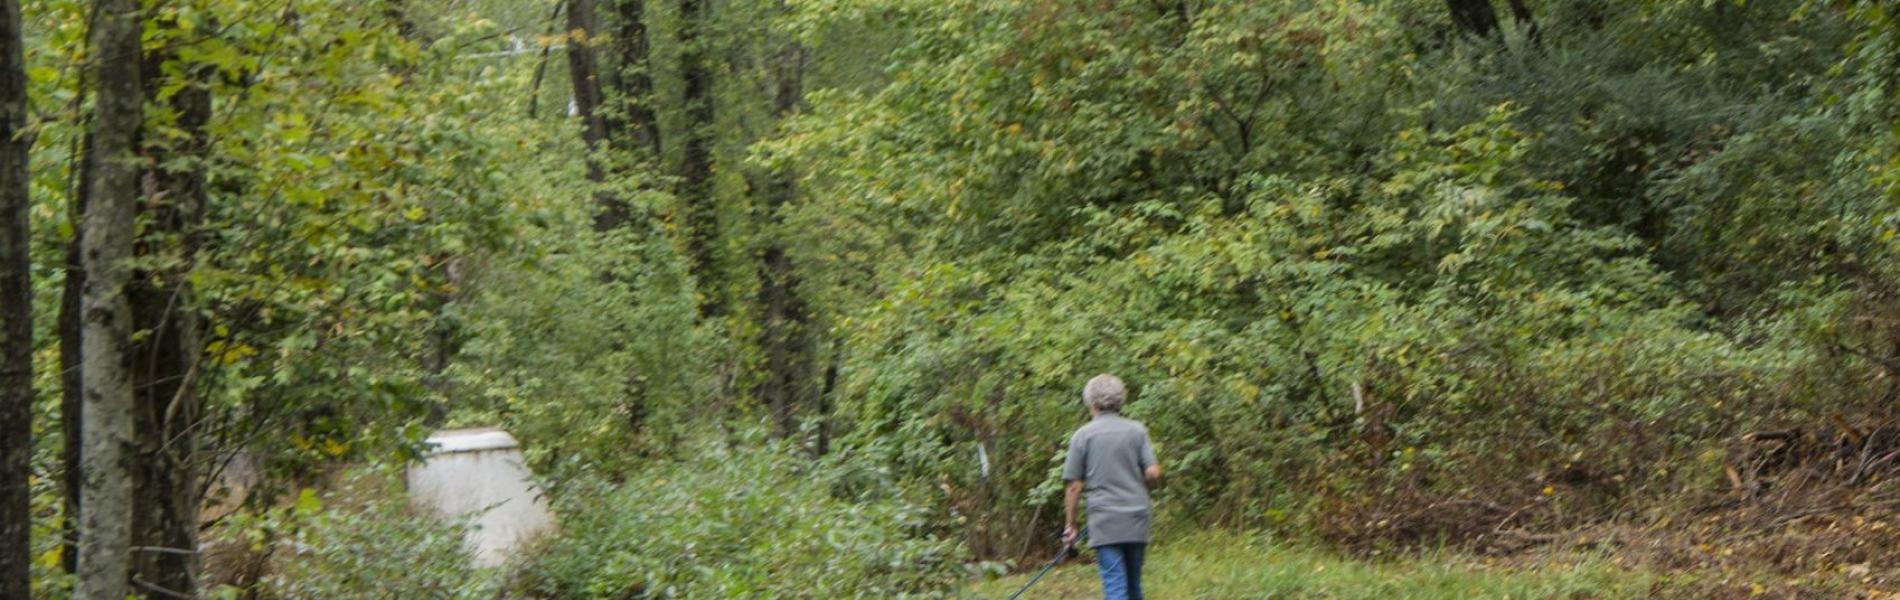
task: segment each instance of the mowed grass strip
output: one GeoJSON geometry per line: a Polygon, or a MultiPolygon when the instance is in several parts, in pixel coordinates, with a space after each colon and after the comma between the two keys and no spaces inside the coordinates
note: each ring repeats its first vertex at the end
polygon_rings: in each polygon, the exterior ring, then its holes
{"type": "MultiPolygon", "coordinates": [[[[1568,599],[1645,598],[1654,579],[1646,573],[1624,569],[1601,558],[1588,556],[1526,568],[1492,567],[1468,558],[1445,554],[1430,554],[1386,562],[1356,560],[1320,550],[1274,541],[1257,534],[1205,532],[1159,543],[1151,549],[1143,577],[1146,596],[1159,599],[1377,599],[1381,600],[1568,599]]],[[[1081,600],[1101,597],[1094,564],[1070,562],[1050,573],[1022,596],[1024,600],[1081,600]]],[[[963,596],[972,599],[1005,599],[1030,579],[1032,572],[972,584],[963,596]]]]}

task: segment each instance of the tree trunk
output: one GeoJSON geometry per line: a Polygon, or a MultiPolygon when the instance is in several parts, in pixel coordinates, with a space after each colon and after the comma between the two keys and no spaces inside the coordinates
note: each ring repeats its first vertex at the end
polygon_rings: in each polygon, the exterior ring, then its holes
{"type": "MultiPolygon", "coordinates": [[[[768,222],[761,229],[765,244],[761,253],[759,303],[761,323],[758,342],[765,359],[765,377],[759,384],[757,395],[770,411],[781,435],[796,433],[800,410],[815,405],[813,340],[810,330],[811,315],[801,294],[795,266],[786,246],[783,213],[797,195],[797,174],[787,169],[767,175],[761,208],[768,222]]],[[[802,79],[806,54],[800,45],[793,43],[786,46],[774,59],[771,92],[774,118],[782,122],[793,115],[802,101],[802,79]]]]}
{"type": "Polygon", "coordinates": [[[1492,0],[1445,0],[1453,22],[1464,33],[1480,38],[1490,38],[1498,32],[1499,22],[1492,0]]]}
{"type": "Polygon", "coordinates": [[[657,161],[662,155],[662,142],[657,115],[652,105],[653,85],[649,34],[645,21],[645,0],[614,0],[615,27],[614,36],[618,57],[613,83],[623,115],[608,125],[609,134],[626,141],[627,148],[646,153],[642,160],[657,161]]]}
{"type": "MultiPolygon", "coordinates": [[[[654,170],[663,155],[658,117],[653,107],[654,88],[649,33],[646,23],[645,0],[609,0],[615,65],[609,67],[608,88],[601,96],[610,107],[601,119],[614,162],[638,176],[638,191],[652,188],[654,170]]],[[[660,230],[652,220],[640,215],[636,224],[632,206],[622,201],[612,204],[619,212],[601,214],[614,219],[598,219],[595,224],[598,231],[627,230],[635,235],[657,235],[660,230]]],[[[636,372],[629,372],[623,389],[629,429],[637,431],[644,427],[647,413],[643,378],[636,372]]],[[[624,350],[623,343],[617,339],[610,350],[616,352],[624,350]]]]}
{"type": "Polygon", "coordinates": [[[1523,33],[1527,42],[1534,48],[1541,45],[1541,31],[1532,12],[1523,0],[1508,0],[1508,6],[1518,27],[1523,33]]]}
{"type": "Polygon", "coordinates": [[[28,211],[31,201],[28,164],[29,142],[24,132],[27,97],[21,30],[21,14],[18,0],[5,0],[0,3],[0,598],[29,598],[30,591],[31,458],[33,453],[32,424],[34,396],[32,381],[32,298],[28,211]]]}
{"type": "MultiPolygon", "coordinates": [[[[187,81],[169,100],[182,140],[168,146],[146,145],[145,197],[139,206],[147,229],[134,248],[142,262],[157,265],[136,273],[126,291],[134,331],[142,332],[132,346],[137,452],[134,458],[134,546],[144,549],[133,554],[134,580],[184,597],[196,594],[197,544],[201,460],[195,430],[202,413],[195,382],[203,349],[201,328],[187,278],[198,249],[198,234],[207,194],[203,164],[208,144],[205,128],[211,116],[210,70],[197,64],[178,69],[187,81]]],[[[162,65],[177,58],[161,52],[146,59],[147,91],[157,90],[167,82],[156,80],[162,65]]]]}
{"type": "Polygon", "coordinates": [[[714,79],[703,34],[708,18],[707,0],[679,0],[679,17],[680,71],[683,82],[682,105],[685,117],[679,174],[680,180],[678,194],[683,208],[687,250],[691,271],[697,282],[699,313],[703,319],[724,313],[723,291],[717,271],[718,215],[713,192],[711,142],[715,118],[713,94],[714,79]]]}
{"type": "Polygon", "coordinates": [[[134,398],[129,366],[131,325],[126,292],[133,238],[133,219],[138,190],[135,136],[142,123],[144,98],[140,77],[141,25],[136,3],[131,0],[97,0],[93,38],[96,90],[94,130],[94,193],[85,212],[82,257],[87,277],[83,288],[83,502],[76,597],[86,600],[118,600],[127,596],[130,567],[132,479],[129,461],[133,452],[134,398]]]}
{"type": "Polygon", "coordinates": [[[836,389],[840,369],[838,351],[839,345],[835,339],[830,342],[826,360],[827,364],[816,399],[819,422],[816,453],[821,456],[829,453],[833,431],[832,415],[833,409],[832,399],[836,389]]]}
{"type": "Polygon", "coordinates": [[[594,224],[596,231],[610,231],[623,226],[630,217],[628,207],[605,188],[606,175],[607,129],[601,110],[603,99],[599,65],[595,46],[600,30],[595,0],[567,0],[567,20],[568,34],[567,51],[575,110],[582,126],[582,137],[587,151],[586,176],[593,188],[593,198],[597,208],[594,224]]]}
{"type": "MultiPolygon", "coordinates": [[[[82,300],[85,275],[81,252],[84,235],[84,227],[75,227],[64,254],[63,285],[57,322],[60,353],[62,448],[64,507],[65,518],[62,533],[69,539],[75,538],[82,509],[83,467],[83,403],[82,300]]],[[[69,223],[82,224],[93,175],[92,138],[87,134],[81,138],[78,156],[77,176],[70,198],[69,223]]],[[[69,574],[77,573],[77,551],[62,552],[62,568],[69,574]]]]}

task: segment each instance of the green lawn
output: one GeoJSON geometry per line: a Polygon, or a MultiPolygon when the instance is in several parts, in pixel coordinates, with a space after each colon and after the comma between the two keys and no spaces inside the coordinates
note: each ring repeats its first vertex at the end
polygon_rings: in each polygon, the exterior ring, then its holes
{"type": "MultiPolygon", "coordinates": [[[[1191,535],[1174,542],[1163,542],[1151,549],[1144,575],[1147,596],[1162,599],[1444,599],[1600,599],[1645,597],[1652,578],[1642,573],[1625,570],[1607,561],[1588,558],[1527,568],[1511,569],[1485,566],[1471,559],[1448,556],[1423,556],[1395,562],[1366,562],[1271,540],[1259,535],[1208,532],[1191,535]]],[[[1055,570],[1023,595],[1024,600],[1100,598],[1093,564],[1071,563],[1055,570]]],[[[973,599],[1005,599],[1031,577],[1031,573],[973,584],[965,595],[973,599]]]]}

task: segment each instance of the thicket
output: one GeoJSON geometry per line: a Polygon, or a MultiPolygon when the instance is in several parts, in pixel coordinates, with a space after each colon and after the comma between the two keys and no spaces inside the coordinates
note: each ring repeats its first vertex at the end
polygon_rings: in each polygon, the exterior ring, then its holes
{"type": "Polygon", "coordinates": [[[928,508],[897,489],[883,469],[834,460],[815,461],[788,445],[754,440],[742,447],[707,447],[688,460],[643,470],[636,477],[610,484],[596,479],[574,485],[557,505],[565,534],[552,539],[516,572],[515,590],[533,597],[670,598],[729,597],[886,598],[936,597],[967,575],[960,547],[929,532],[928,508]]]}
{"type": "MultiPolygon", "coordinates": [[[[295,531],[312,561],[269,568],[237,587],[263,595],[349,595],[351,572],[413,562],[400,585],[489,585],[461,571],[446,532],[389,507],[296,509],[340,465],[413,460],[430,429],[497,424],[515,432],[561,515],[563,533],[524,559],[505,585],[543,595],[925,594],[962,574],[957,564],[1037,555],[1058,522],[1060,443],[1081,420],[1079,382],[1112,371],[1134,386],[1130,415],[1149,423],[1172,483],[1159,497],[1166,527],[1260,528],[1364,549],[1449,543],[1505,552],[1562,529],[1739,509],[1779,529],[1794,515],[1874,514],[1900,468],[1900,429],[1892,410],[1900,368],[1895,22],[1883,5],[1803,0],[1672,2],[923,0],[408,2],[137,2],[145,47],[134,255],[137,468],[157,492],[126,499],[139,511],[187,524],[204,504],[240,506],[227,531],[295,531]],[[259,465],[262,478],[235,498],[218,481],[235,456],[259,465]],[[380,536],[414,541],[415,554],[354,554],[380,536]]],[[[89,45],[91,2],[27,2],[24,62],[32,149],[30,196],[33,421],[24,482],[31,552],[0,551],[0,564],[30,558],[36,593],[67,592],[78,529],[81,242],[100,59],[89,45]]],[[[144,560],[131,569],[188,592],[205,589],[190,562],[144,560]]],[[[138,545],[196,545],[199,528],[139,525],[138,545]]]]}
{"type": "Polygon", "coordinates": [[[1887,33],[1869,25],[1881,12],[1802,3],[1570,3],[1484,31],[1438,27],[1440,3],[953,3],[908,7],[915,38],[893,54],[892,83],[874,94],[827,93],[772,151],[810,171],[817,199],[798,207],[819,272],[874,274],[838,280],[844,353],[836,414],[854,444],[880,449],[916,485],[941,486],[944,506],[979,556],[1016,553],[1055,517],[1059,443],[1080,418],[1074,383],[1106,370],[1136,384],[1130,415],[1148,422],[1176,481],[1161,501],[1173,518],[1208,524],[1276,527],[1361,545],[1467,542],[1510,529],[1563,528],[1676,503],[1719,500],[1743,465],[1730,449],[1751,431],[1841,427],[1818,435],[1852,445],[1892,423],[1895,258],[1887,33]]]}
{"type": "Polygon", "coordinates": [[[465,523],[443,521],[423,510],[411,509],[403,495],[398,471],[387,465],[339,473],[320,493],[314,489],[301,490],[290,503],[267,510],[231,512],[217,522],[205,537],[204,556],[216,578],[207,582],[207,597],[220,600],[255,597],[313,600],[366,595],[462,599],[493,598],[501,583],[499,575],[472,567],[470,551],[464,544],[465,523]]]}

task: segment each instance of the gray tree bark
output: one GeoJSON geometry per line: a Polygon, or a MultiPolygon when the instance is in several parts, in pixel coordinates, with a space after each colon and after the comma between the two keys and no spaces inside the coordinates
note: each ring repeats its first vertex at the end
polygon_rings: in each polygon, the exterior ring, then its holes
{"type": "Polygon", "coordinates": [[[27,102],[19,0],[0,0],[0,598],[27,598],[30,593],[30,479],[33,444],[31,428],[34,393],[32,382],[32,293],[30,273],[28,210],[31,202],[28,163],[29,142],[24,131],[27,102]]]}
{"type": "Polygon", "coordinates": [[[134,0],[97,0],[93,40],[96,90],[93,146],[94,166],[93,195],[84,214],[82,256],[86,274],[82,300],[84,369],[82,450],[84,510],[81,519],[76,597],[85,600],[119,600],[127,596],[130,570],[132,500],[130,459],[133,449],[134,400],[130,368],[131,319],[126,294],[133,238],[133,219],[138,196],[136,138],[143,119],[142,103],[140,17],[134,0]]]}

